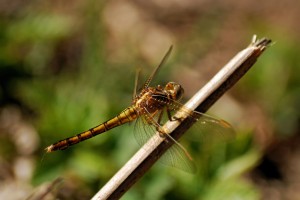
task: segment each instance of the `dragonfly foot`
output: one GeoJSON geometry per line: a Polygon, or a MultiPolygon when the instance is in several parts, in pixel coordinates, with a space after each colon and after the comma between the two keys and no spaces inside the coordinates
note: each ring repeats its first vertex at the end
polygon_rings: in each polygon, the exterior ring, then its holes
{"type": "Polygon", "coordinates": [[[183,120],[184,119],[179,117],[173,116],[170,121],[175,121],[182,122],[183,120]]]}
{"type": "Polygon", "coordinates": [[[163,138],[166,138],[166,133],[162,131],[158,130],[159,136],[163,138]]]}

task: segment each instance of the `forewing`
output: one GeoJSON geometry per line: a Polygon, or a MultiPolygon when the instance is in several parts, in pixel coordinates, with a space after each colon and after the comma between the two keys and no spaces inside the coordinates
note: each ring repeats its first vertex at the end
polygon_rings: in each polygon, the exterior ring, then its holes
{"type": "Polygon", "coordinates": [[[214,117],[210,116],[206,114],[194,111],[192,115],[189,116],[191,117],[196,121],[194,126],[191,131],[190,138],[197,140],[203,140],[206,142],[210,140],[220,139],[222,140],[226,140],[233,137],[235,134],[233,127],[227,122],[221,119],[218,119],[214,117]]]}
{"type": "Polygon", "coordinates": [[[229,138],[230,138],[235,135],[233,128],[229,123],[224,120],[220,119],[218,119],[207,114],[198,112],[197,111],[193,111],[189,109],[182,104],[177,101],[173,100],[165,100],[166,102],[168,101],[167,105],[169,110],[172,111],[171,115],[173,116],[173,120],[177,120],[182,121],[186,117],[194,121],[195,123],[192,128],[194,130],[192,134],[188,133],[187,135],[191,135],[194,139],[203,140],[214,137],[229,138]],[[182,115],[178,118],[174,114],[178,111],[179,111],[183,113],[183,117],[182,115]]]}

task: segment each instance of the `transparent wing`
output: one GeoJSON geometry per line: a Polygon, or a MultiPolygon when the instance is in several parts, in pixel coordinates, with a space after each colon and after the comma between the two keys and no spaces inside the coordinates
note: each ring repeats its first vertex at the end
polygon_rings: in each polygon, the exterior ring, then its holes
{"type": "MultiPolygon", "coordinates": [[[[185,116],[195,121],[192,129],[194,130],[187,134],[191,139],[202,142],[209,143],[211,139],[219,138],[223,138],[228,136],[232,136],[234,133],[232,126],[227,122],[223,120],[215,118],[203,113],[193,111],[185,107],[180,103],[176,101],[171,101],[168,99],[165,100],[166,109],[160,110],[163,112],[163,116],[159,124],[164,124],[168,119],[168,114],[164,111],[168,111],[171,116],[177,111],[183,112],[185,116]]],[[[163,155],[160,160],[161,163],[180,169],[187,172],[194,173],[196,172],[196,168],[195,164],[192,159],[188,157],[186,150],[179,143],[174,143],[163,155]]],[[[144,145],[157,131],[157,126],[148,119],[152,117],[152,121],[158,122],[160,111],[155,114],[146,116],[142,116],[138,118],[135,125],[135,129],[134,133],[137,141],[140,146],[144,145]]],[[[163,96],[159,96],[159,103],[161,103],[163,96]]],[[[175,117],[171,120],[183,120],[175,117]]],[[[167,138],[171,138],[170,134],[167,138]]]]}
{"type": "MultiPolygon", "coordinates": [[[[188,157],[187,156],[185,151],[181,145],[174,143],[163,155],[159,160],[161,163],[170,166],[177,168],[190,173],[195,173],[196,171],[196,166],[193,160],[192,160],[188,157]]],[[[147,121],[146,116],[142,116],[137,119],[134,130],[134,134],[136,139],[138,143],[141,147],[157,132],[156,127],[154,124],[150,124],[148,119],[147,121]]],[[[157,115],[153,116],[154,120],[157,120],[159,112],[157,115]]]]}
{"type": "MultiPolygon", "coordinates": [[[[165,98],[166,104],[167,106],[170,111],[172,111],[171,116],[175,116],[173,115],[178,111],[182,112],[188,118],[192,119],[195,123],[192,129],[194,130],[191,135],[189,132],[187,135],[196,140],[205,140],[209,138],[211,139],[214,137],[220,137],[224,139],[227,138],[232,138],[235,134],[233,127],[227,122],[225,120],[219,119],[216,118],[204,113],[196,112],[198,111],[193,111],[189,109],[179,102],[174,100],[166,99],[165,98]]],[[[184,120],[179,118],[173,117],[174,119],[172,120],[184,120]]],[[[162,97],[160,95],[160,101],[162,97]]]]}
{"type": "Polygon", "coordinates": [[[143,88],[147,88],[151,82],[152,80],[155,76],[159,70],[164,64],[170,55],[173,47],[172,44],[169,49],[163,58],[160,63],[155,69],[148,79],[146,81],[144,84],[143,88]]]}
{"type": "Polygon", "coordinates": [[[196,173],[197,169],[195,162],[189,158],[187,156],[185,152],[180,146],[175,143],[162,155],[162,156],[159,161],[164,164],[170,166],[180,169],[189,173],[196,173]]]}
{"type": "Polygon", "coordinates": [[[220,138],[221,140],[225,140],[233,137],[235,134],[233,127],[227,122],[224,120],[215,118],[203,113],[193,111],[193,114],[188,116],[194,118],[192,119],[197,121],[196,122],[192,129],[191,133],[189,134],[188,132],[187,136],[192,139],[197,140],[203,141],[207,142],[208,140],[220,138]]]}
{"type": "Polygon", "coordinates": [[[153,136],[156,132],[155,126],[149,124],[145,117],[146,116],[141,116],[136,120],[134,130],[134,135],[136,140],[141,147],[153,136]]]}

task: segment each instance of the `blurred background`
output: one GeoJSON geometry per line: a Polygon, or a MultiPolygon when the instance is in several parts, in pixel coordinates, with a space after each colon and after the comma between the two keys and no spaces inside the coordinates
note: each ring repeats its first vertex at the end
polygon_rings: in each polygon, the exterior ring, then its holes
{"type": "Polygon", "coordinates": [[[209,110],[210,114],[226,120],[232,124],[236,132],[236,137],[229,141],[205,142],[205,137],[191,153],[197,161],[198,172],[195,176],[158,163],[124,195],[122,199],[200,199],[205,200],[228,199],[300,199],[300,103],[300,54],[299,0],[289,0],[280,2],[266,1],[217,1],[199,0],[181,1],[175,0],[153,1],[91,1],[44,1],[0,0],[0,199],[90,199],[139,148],[132,133],[134,125],[126,125],[62,151],[46,154],[43,149],[52,143],[91,128],[117,114],[130,104],[133,93],[135,70],[141,68],[144,79],[156,67],[171,44],[175,46],[171,56],[154,81],[154,85],[177,80],[185,89],[185,99],[189,98],[198,90],[239,51],[249,45],[253,34],[273,39],[274,43],[260,58],[251,70],[209,110]],[[58,184],[52,184],[57,177],[64,179],[58,184]]]}

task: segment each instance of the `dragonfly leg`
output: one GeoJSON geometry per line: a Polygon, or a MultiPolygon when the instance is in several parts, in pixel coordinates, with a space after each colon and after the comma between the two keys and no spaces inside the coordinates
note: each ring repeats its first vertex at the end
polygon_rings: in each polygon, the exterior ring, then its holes
{"type": "Polygon", "coordinates": [[[166,134],[165,133],[162,128],[161,123],[160,125],[162,118],[163,114],[163,110],[158,110],[153,113],[149,113],[146,109],[145,112],[146,110],[145,116],[147,123],[148,123],[154,126],[157,132],[159,133],[160,137],[165,137],[166,134]],[[154,117],[157,115],[158,115],[158,117],[156,121],[154,117]]]}
{"type": "Polygon", "coordinates": [[[170,121],[179,121],[179,122],[183,121],[183,119],[178,117],[174,116],[171,115],[171,110],[168,106],[167,108],[167,112],[168,118],[170,121]]]}
{"type": "Polygon", "coordinates": [[[158,116],[157,125],[159,126],[156,126],[156,129],[159,133],[160,137],[166,137],[164,132],[161,130],[161,122],[163,115],[164,111],[163,113],[163,110],[160,110],[158,116]]]}
{"type": "MultiPolygon", "coordinates": [[[[191,156],[185,148],[170,135],[163,131],[162,126],[161,128],[160,122],[162,118],[163,112],[163,110],[159,110],[158,112],[160,113],[154,112],[156,113],[150,114],[146,109],[146,113],[145,116],[148,122],[149,122],[156,127],[157,132],[159,132],[160,137],[166,138],[170,139],[170,141],[174,142],[179,148],[183,150],[185,154],[191,161],[193,160],[191,156]],[[159,114],[157,122],[154,118],[154,116],[157,114],[159,114]]],[[[171,116],[170,111],[169,109],[168,116],[171,116]]],[[[169,142],[169,140],[165,140],[165,142],[169,142]]]]}
{"type": "Polygon", "coordinates": [[[146,115],[145,114],[147,123],[152,124],[150,125],[155,125],[156,127],[155,119],[154,121],[155,114],[156,116],[159,110],[155,111],[154,113],[150,114],[150,113],[146,115]]]}
{"type": "MultiPolygon", "coordinates": [[[[147,114],[146,115],[147,119],[148,117],[147,121],[149,120],[155,126],[158,133],[159,133],[160,137],[167,138],[170,140],[165,140],[165,142],[169,142],[171,141],[175,143],[175,145],[179,146],[179,148],[183,150],[186,156],[192,161],[193,159],[186,149],[170,135],[164,132],[160,124],[161,118],[162,120],[163,110],[160,110],[158,114],[159,114],[157,122],[153,117],[155,115],[147,114]]],[[[169,113],[168,116],[171,116],[170,112],[167,113],[169,113]]]]}
{"type": "MultiPolygon", "coordinates": [[[[161,127],[162,125],[161,121],[164,113],[163,110],[160,110],[160,111],[157,122],[156,130],[158,131],[160,136],[162,137],[166,137],[166,133],[163,131],[161,127]]],[[[171,121],[178,120],[174,118],[171,115],[171,110],[167,108],[166,109],[168,117],[169,120],[171,121]]]]}
{"type": "Polygon", "coordinates": [[[158,115],[157,123],[161,126],[162,125],[161,122],[163,115],[163,110],[160,110],[159,114],[158,115]]]}

